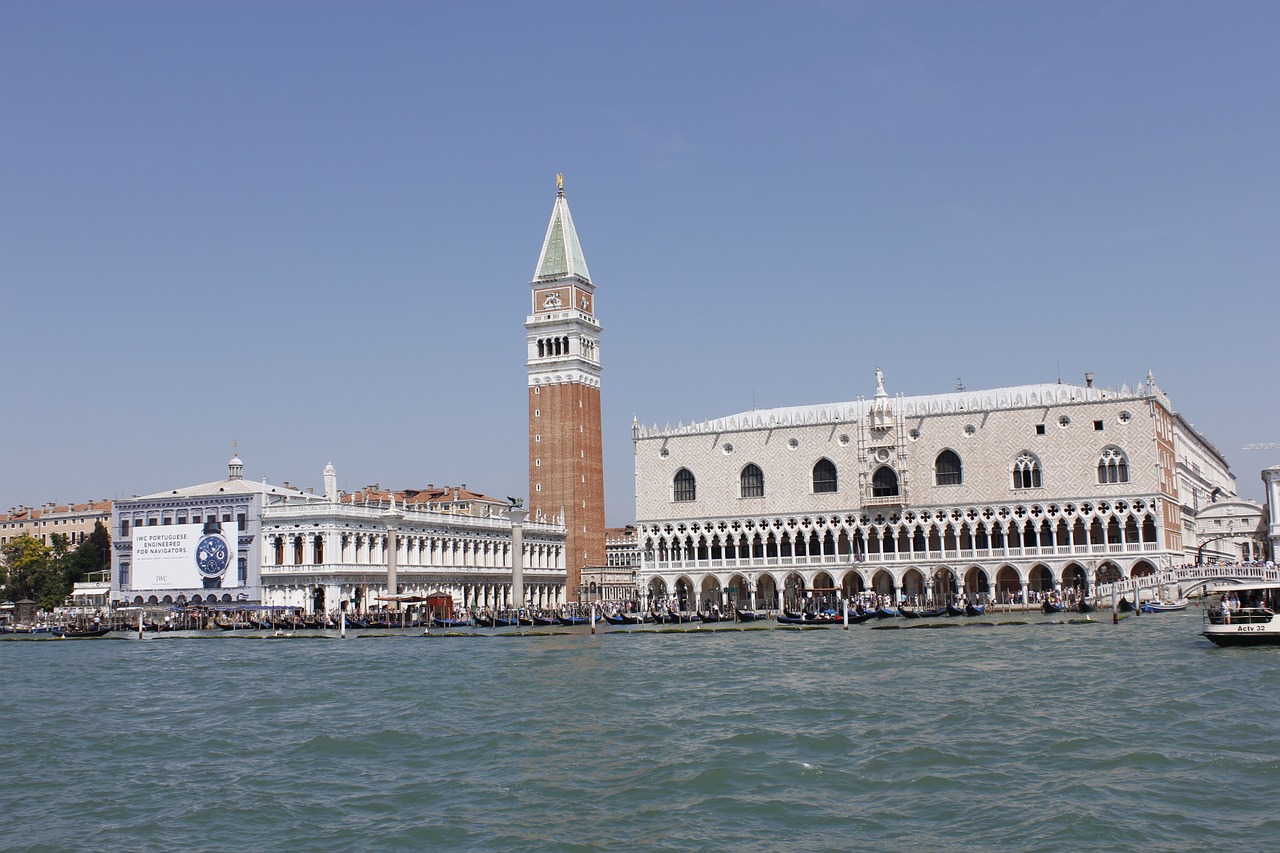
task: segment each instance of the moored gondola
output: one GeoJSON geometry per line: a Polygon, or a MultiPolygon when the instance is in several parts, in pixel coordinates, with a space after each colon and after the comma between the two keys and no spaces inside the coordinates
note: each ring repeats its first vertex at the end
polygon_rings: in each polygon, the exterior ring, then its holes
{"type": "Polygon", "coordinates": [[[1087,601],[1082,599],[1076,604],[1075,609],[1081,613],[1090,613],[1095,612],[1096,608],[1087,601]]]}
{"type": "Polygon", "coordinates": [[[607,624],[619,626],[639,625],[644,624],[647,620],[643,615],[636,613],[621,613],[617,614],[605,614],[603,618],[607,624]]]}
{"type": "Polygon", "coordinates": [[[1063,610],[1063,606],[1059,604],[1047,600],[1041,603],[1041,607],[1042,611],[1047,614],[1059,613],[1063,610]]]}
{"type": "Polygon", "coordinates": [[[952,604],[947,604],[944,610],[944,615],[951,617],[962,616],[965,612],[964,610],[952,604]]]}
{"type": "Polygon", "coordinates": [[[470,619],[457,619],[438,617],[432,617],[431,622],[433,627],[444,628],[461,628],[470,627],[470,619]]]}
{"type": "Polygon", "coordinates": [[[766,614],[753,610],[739,608],[735,610],[738,621],[747,622],[761,621],[767,618],[766,614]]]}
{"type": "Polygon", "coordinates": [[[1136,608],[1131,600],[1121,597],[1116,605],[1119,612],[1134,612],[1136,608]]]}
{"type": "Polygon", "coordinates": [[[55,633],[62,638],[94,638],[104,636],[111,631],[109,627],[100,626],[96,626],[91,628],[64,628],[56,630],[55,633]]]}
{"type": "Polygon", "coordinates": [[[591,623],[591,617],[563,615],[557,618],[558,624],[565,626],[573,627],[587,625],[591,623]]]}
{"type": "Polygon", "coordinates": [[[708,623],[717,623],[723,621],[727,621],[731,618],[717,612],[698,612],[697,617],[701,622],[708,623]]]}
{"type": "Polygon", "coordinates": [[[985,606],[976,605],[971,603],[967,603],[964,609],[965,615],[971,617],[982,615],[985,613],[985,606]]]}

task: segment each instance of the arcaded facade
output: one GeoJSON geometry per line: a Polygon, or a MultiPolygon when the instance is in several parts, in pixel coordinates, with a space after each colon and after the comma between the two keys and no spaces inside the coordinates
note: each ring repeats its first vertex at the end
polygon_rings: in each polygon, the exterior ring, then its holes
{"type": "Polygon", "coordinates": [[[875,397],[845,403],[758,410],[665,430],[634,425],[641,585],[652,598],[677,599],[687,607],[750,602],[767,608],[817,592],[850,596],[864,590],[934,602],[963,592],[983,598],[1020,599],[1029,592],[1065,586],[1086,592],[1099,583],[1189,561],[1197,546],[1188,541],[1180,468],[1194,456],[1198,478],[1223,495],[1234,495],[1235,482],[1222,456],[1180,418],[1152,376],[1130,389],[1056,383],[910,397],[890,397],[877,370],[875,397]]]}

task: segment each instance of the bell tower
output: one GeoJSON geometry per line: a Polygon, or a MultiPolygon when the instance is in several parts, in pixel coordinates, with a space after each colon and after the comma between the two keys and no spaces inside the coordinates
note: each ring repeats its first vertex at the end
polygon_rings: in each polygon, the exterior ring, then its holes
{"type": "Polygon", "coordinates": [[[565,196],[562,175],[557,175],[557,195],[531,287],[533,312],[526,318],[529,419],[529,499],[530,521],[562,521],[566,528],[567,599],[576,600],[583,566],[605,566],[605,528],[600,390],[601,363],[599,341],[601,327],[595,315],[595,292],[565,196]]]}

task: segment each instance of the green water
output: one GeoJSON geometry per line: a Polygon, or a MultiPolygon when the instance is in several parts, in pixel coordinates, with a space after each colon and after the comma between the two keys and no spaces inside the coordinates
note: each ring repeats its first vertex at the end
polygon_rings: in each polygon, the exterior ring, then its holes
{"type": "Polygon", "coordinates": [[[1052,623],[1035,613],[986,626],[959,619],[948,630],[898,630],[710,631],[455,637],[388,636],[316,639],[174,638],[1,642],[5,848],[11,850],[404,850],[805,849],[1131,850],[1274,849],[1280,846],[1280,649],[1219,650],[1199,637],[1197,611],[1081,625],[1052,623]]]}

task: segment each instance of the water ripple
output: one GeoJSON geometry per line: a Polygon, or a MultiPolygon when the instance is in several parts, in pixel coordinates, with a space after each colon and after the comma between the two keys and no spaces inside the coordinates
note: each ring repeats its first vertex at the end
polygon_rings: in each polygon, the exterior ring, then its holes
{"type": "Polygon", "coordinates": [[[119,844],[146,851],[284,846],[320,851],[458,849],[512,850],[703,849],[775,850],[779,847],[1062,851],[1082,848],[1196,850],[1217,845],[1264,851],[1280,831],[1273,804],[1280,775],[1279,687],[1264,675],[1275,654],[1217,650],[1195,637],[1195,614],[1132,619],[1120,624],[1038,624],[1031,614],[962,630],[565,633],[518,637],[391,637],[307,642],[237,639],[0,643],[0,707],[10,735],[0,765],[6,779],[7,850],[49,850],[119,844]]]}

